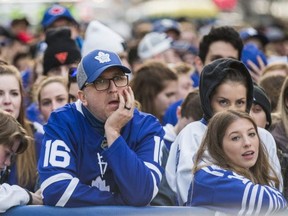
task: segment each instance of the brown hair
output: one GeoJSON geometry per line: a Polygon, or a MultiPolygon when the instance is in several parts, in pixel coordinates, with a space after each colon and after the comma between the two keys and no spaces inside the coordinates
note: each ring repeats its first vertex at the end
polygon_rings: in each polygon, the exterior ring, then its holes
{"type": "Polygon", "coordinates": [[[141,110],[148,113],[152,114],[157,117],[161,122],[162,116],[156,112],[156,104],[154,103],[154,99],[167,85],[167,81],[177,81],[178,79],[176,73],[164,64],[164,63],[157,61],[147,61],[136,71],[135,75],[130,84],[133,91],[135,95],[135,99],[141,104],[141,110]]]}
{"type": "Polygon", "coordinates": [[[199,94],[199,89],[194,89],[193,91],[188,94],[181,105],[181,116],[187,118],[187,119],[191,117],[196,121],[200,120],[203,116],[203,111],[201,107],[200,95],[199,94]]]}
{"type": "Polygon", "coordinates": [[[278,110],[280,114],[282,123],[283,123],[286,135],[287,133],[288,135],[288,106],[286,104],[288,100],[288,78],[287,76],[282,86],[280,95],[279,97],[278,110]]]}
{"type": "Polygon", "coordinates": [[[20,144],[16,152],[18,154],[22,153],[27,149],[28,143],[31,138],[27,135],[26,131],[14,117],[6,111],[0,110],[0,145],[5,145],[11,147],[14,145],[14,140],[19,140],[20,144]]]}
{"type": "Polygon", "coordinates": [[[278,74],[274,75],[272,74],[268,76],[266,75],[260,78],[259,84],[265,91],[267,95],[271,102],[271,111],[272,113],[277,111],[277,105],[279,100],[281,89],[285,80],[285,77],[281,75],[278,74]]]}
{"type": "MultiPolygon", "coordinates": [[[[17,155],[16,160],[17,172],[18,184],[23,187],[34,185],[35,185],[37,177],[37,166],[35,148],[35,144],[33,139],[29,139],[27,149],[23,154],[17,155]]],[[[17,119],[17,120],[22,126],[30,137],[33,137],[32,127],[30,122],[26,119],[25,114],[24,100],[23,96],[24,94],[23,89],[20,72],[19,72],[17,68],[2,61],[0,63],[0,76],[6,75],[10,75],[15,77],[17,80],[19,84],[20,91],[21,97],[21,103],[19,115],[17,119]]]]}
{"type": "Polygon", "coordinates": [[[239,111],[229,110],[217,113],[210,119],[207,130],[200,147],[196,155],[195,162],[193,169],[193,173],[200,169],[199,163],[202,159],[205,150],[208,150],[209,155],[212,157],[213,163],[222,168],[225,169],[231,170],[251,180],[254,184],[271,185],[273,181],[276,187],[279,187],[279,180],[276,176],[275,172],[269,163],[267,154],[265,146],[262,143],[259,137],[258,133],[257,126],[251,117],[248,113],[239,111]],[[223,149],[223,139],[225,135],[227,128],[234,122],[239,119],[245,119],[251,122],[257,134],[259,141],[259,152],[257,160],[254,166],[248,170],[235,165],[226,155],[223,149]]]}

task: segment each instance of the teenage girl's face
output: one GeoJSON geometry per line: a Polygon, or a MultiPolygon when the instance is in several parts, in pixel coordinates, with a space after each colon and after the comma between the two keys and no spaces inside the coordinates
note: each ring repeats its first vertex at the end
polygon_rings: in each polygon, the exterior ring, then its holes
{"type": "Polygon", "coordinates": [[[15,76],[11,75],[1,75],[0,78],[0,109],[9,112],[16,120],[19,116],[19,115],[21,107],[21,94],[20,89],[19,82],[15,76]]]}
{"type": "Polygon", "coordinates": [[[4,145],[2,142],[0,145],[0,171],[2,171],[6,169],[6,167],[11,165],[11,160],[12,156],[16,153],[18,148],[20,144],[19,140],[15,140],[13,145],[11,149],[11,146],[4,145]]]}
{"type": "Polygon", "coordinates": [[[190,77],[190,73],[186,73],[188,74],[184,74],[178,75],[178,89],[177,98],[178,100],[183,99],[193,90],[193,82],[191,78],[190,77]]]}
{"type": "Polygon", "coordinates": [[[157,110],[157,114],[158,112],[160,116],[163,116],[167,108],[173,103],[177,100],[176,96],[178,88],[178,82],[176,81],[166,81],[166,88],[165,88],[159,93],[158,93],[154,99],[155,107],[157,110]]]}
{"type": "Polygon", "coordinates": [[[247,94],[246,85],[245,87],[242,83],[229,81],[219,85],[215,90],[215,92],[211,99],[211,106],[214,114],[218,112],[224,111],[227,110],[239,110],[244,111],[246,110],[247,102],[247,94]]]}
{"type": "Polygon", "coordinates": [[[232,123],[227,129],[223,138],[223,150],[226,156],[237,166],[248,169],[254,166],[256,162],[258,157],[259,147],[259,139],[257,135],[256,131],[253,125],[249,120],[245,119],[238,119],[232,123]]]}
{"type": "Polygon", "coordinates": [[[253,102],[249,115],[250,113],[250,115],[254,120],[258,127],[265,128],[267,123],[266,113],[265,112],[261,106],[257,104],[254,104],[253,102]]]}
{"type": "Polygon", "coordinates": [[[76,82],[72,82],[70,85],[69,92],[69,101],[70,103],[73,102],[77,101],[78,97],[78,93],[79,89],[78,84],[76,82]]]}
{"type": "Polygon", "coordinates": [[[68,103],[68,93],[66,87],[64,87],[62,83],[56,82],[52,82],[43,87],[40,93],[40,95],[39,108],[43,116],[45,121],[47,121],[52,111],[68,103]]]}

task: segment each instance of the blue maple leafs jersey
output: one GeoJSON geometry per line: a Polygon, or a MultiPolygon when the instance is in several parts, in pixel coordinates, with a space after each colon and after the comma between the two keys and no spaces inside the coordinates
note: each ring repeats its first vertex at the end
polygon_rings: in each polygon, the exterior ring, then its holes
{"type": "Polygon", "coordinates": [[[283,195],[276,189],[267,185],[263,185],[255,184],[248,179],[231,171],[223,169],[217,166],[214,165],[210,166],[204,167],[195,173],[193,182],[190,186],[188,197],[187,206],[199,206],[206,207],[213,210],[233,215],[270,215],[287,207],[287,203],[283,195]]]}
{"type": "Polygon", "coordinates": [[[80,100],[75,103],[68,104],[62,108],[52,113],[47,123],[44,127],[45,132],[38,167],[42,192],[44,199],[44,204],[55,206],[75,207],[97,205],[124,205],[141,206],[149,204],[158,191],[158,186],[161,180],[163,171],[159,163],[160,157],[160,151],[163,140],[164,132],[160,123],[154,116],[140,112],[135,109],[133,118],[122,128],[121,135],[108,149],[105,145],[105,137],[99,132],[99,128],[92,127],[83,113],[80,100]]]}

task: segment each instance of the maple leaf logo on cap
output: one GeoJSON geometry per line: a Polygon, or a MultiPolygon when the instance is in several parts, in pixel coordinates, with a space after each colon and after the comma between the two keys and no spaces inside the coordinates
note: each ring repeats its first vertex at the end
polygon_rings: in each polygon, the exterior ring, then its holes
{"type": "Polygon", "coordinates": [[[64,64],[65,63],[68,56],[68,52],[63,52],[55,54],[55,58],[62,64],[64,64]]]}
{"type": "Polygon", "coordinates": [[[53,6],[49,11],[50,14],[54,16],[56,15],[60,15],[64,13],[65,12],[65,8],[60,6],[53,6]]]}
{"type": "Polygon", "coordinates": [[[99,52],[97,56],[95,56],[95,59],[99,61],[99,63],[103,63],[110,62],[111,61],[110,56],[108,53],[99,52]]]}

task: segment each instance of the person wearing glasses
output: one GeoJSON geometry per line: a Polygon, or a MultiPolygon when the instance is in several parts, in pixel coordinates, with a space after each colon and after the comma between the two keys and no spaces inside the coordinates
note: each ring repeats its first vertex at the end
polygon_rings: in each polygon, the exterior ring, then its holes
{"type": "Polygon", "coordinates": [[[116,53],[103,50],[94,50],[82,58],[77,69],[77,82],[79,87],[78,100],[52,112],[44,128],[45,132],[38,167],[44,205],[68,207],[74,207],[104,205],[114,205],[147,206],[157,193],[163,171],[160,164],[160,150],[163,143],[164,130],[158,120],[153,115],[141,112],[135,107],[134,94],[130,86],[127,73],[131,73],[130,69],[124,66],[116,53]]]}

